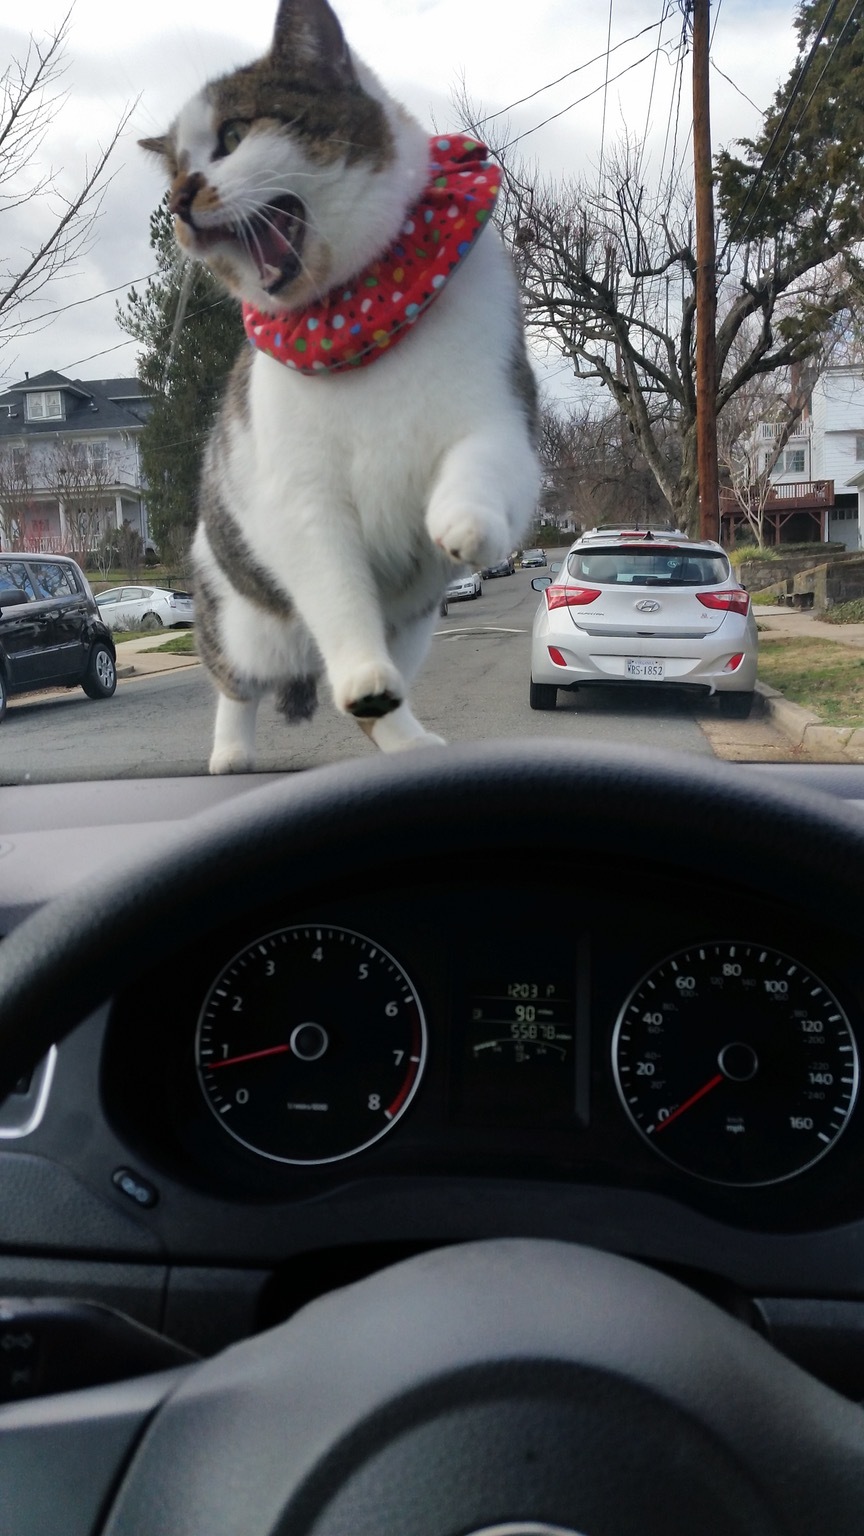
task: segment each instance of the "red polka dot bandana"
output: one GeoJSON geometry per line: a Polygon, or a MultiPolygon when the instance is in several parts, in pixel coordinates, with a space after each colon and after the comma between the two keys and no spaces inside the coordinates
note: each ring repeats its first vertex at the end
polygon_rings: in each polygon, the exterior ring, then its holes
{"type": "Polygon", "coordinates": [[[244,302],[243,315],[248,340],[270,356],[305,375],[363,367],[381,357],[411,331],[421,314],[434,301],[489,219],[500,187],[500,170],[491,162],[487,148],[473,138],[453,134],[430,139],[430,180],[422,199],[410,212],[394,245],[355,278],[304,309],[269,315],[244,302]]]}

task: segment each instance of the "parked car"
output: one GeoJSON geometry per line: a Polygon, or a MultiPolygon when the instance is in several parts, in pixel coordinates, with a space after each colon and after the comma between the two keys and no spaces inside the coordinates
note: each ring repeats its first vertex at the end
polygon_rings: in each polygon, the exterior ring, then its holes
{"type": "Polygon", "coordinates": [[[530,549],[523,552],[521,562],[522,568],[539,567],[545,567],[547,564],[547,559],[545,553],[542,549],[530,549]]]}
{"type": "Polygon", "coordinates": [[[191,594],[181,590],[176,591],[161,587],[130,584],[107,589],[96,594],[96,602],[105,621],[112,630],[133,629],[153,630],[163,627],[187,627],[194,624],[194,602],[191,594]]]}
{"type": "Polygon", "coordinates": [[[480,574],[483,579],[488,579],[508,576],[514,573],[515,565],[513,558],[509,556],[508,557],[487,567],[483,568],[480,574]]]}
{"type": "Polygon", "coordinates": [[[116,653],[113,638],[102,618],[84,573],[71,558],[63,556],[40,557],[11,553],[0,558],[0,721],[5,715],[9,696],[58,687],[82,687],[87,696],[97,701],[112,696],[116,687],[116,653]]]}
{"type": "Polygon", "coordinates": [[[533,578],[532,585],[543,593],[533,624],[529,700],[532,710],[554,710],[559,690],[593,686],[643,688],[661,685],[702,695],[716,694],[721,714],[746,719],[752,708],[757,670],[758,632],[749,596],[735,578],[726,552],[718,543],[617,532],[611,539],[583,538],[574,543],[558,576],[533,578]]]}
{"type": "Polygon", "coordinates": [[[453,579],[446,588],[445,597],[447,601],[467,599],[476,599],[482,595],[482,580],[479,570],[453,579]]]}

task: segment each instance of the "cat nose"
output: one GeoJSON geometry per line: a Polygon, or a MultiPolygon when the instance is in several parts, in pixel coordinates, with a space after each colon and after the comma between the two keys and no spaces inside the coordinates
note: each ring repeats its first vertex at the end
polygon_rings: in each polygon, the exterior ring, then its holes
{"type": "Polygon", "coordinates": [[[199,173],[193,173],[180,178],[174,183],[169,201],[169,211],[189,224],[193,224],[192,211],[192,204],[197,194],[205,184],[205,178],[199,173]]]}

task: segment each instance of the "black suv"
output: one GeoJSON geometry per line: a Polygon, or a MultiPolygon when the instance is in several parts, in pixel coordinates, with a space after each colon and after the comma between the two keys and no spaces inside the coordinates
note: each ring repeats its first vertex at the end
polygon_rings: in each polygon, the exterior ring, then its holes
{"type": "Polygon", "coordinates": [[[9,695],[49,688],[81,686],[88,697],[97,700],[112,696],[116,687],[116,650],[110,631],[101,619],[87,580],[78,565],[69,557],[0,553],[0,721],[5,715],[9,695]]]}

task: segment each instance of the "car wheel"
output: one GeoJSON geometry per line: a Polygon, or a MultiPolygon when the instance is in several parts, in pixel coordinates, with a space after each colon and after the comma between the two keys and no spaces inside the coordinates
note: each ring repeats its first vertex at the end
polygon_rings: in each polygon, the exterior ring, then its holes
{"type": "Polygon", "coordinates": [[[529,690],[529,705],[534,710],[554,710],[557,705],[557,687],[551,685],[537,684],[531,679],[529,690]]]}
{"type": "Polygon", "coordinates": [[[474,597],[479,598],[482,594],[482,584],[478,584],[475,590],[474,597]]]}
{"type": "Polygon", "coordinates": [[[91,699],[98,700],[110,697],[115,693],[117,679],[115,662],[110,650],[104,643],[98,641],[91,652],[86,674],[81,684],[86,695],[91,699]]]}
{"type": "Polygon", "coordinates": [[[159,615],[152,611],[147,613],[142,618],[140,627],[144,630],[155,630],[163,627],[163,622],[159,615]]]}
{"type": "Polygon", "coordinates": [[[446,599],[442,599],[439,605],[439,616],[444,617],[448,615],[449,607],[446,599]]]}
{"type": "Polygon", "coordinates": [[[7,709],[8,693],[6,681],[2,671],[0,671],[0,722],[4,717],[7,709]]]}
{"type": "Polygon", "coordinates": [[[753,692],[721,692],[716,695],[720,716],[733,719],[746,719],[750,716],[755,696],[753,692]]]}

